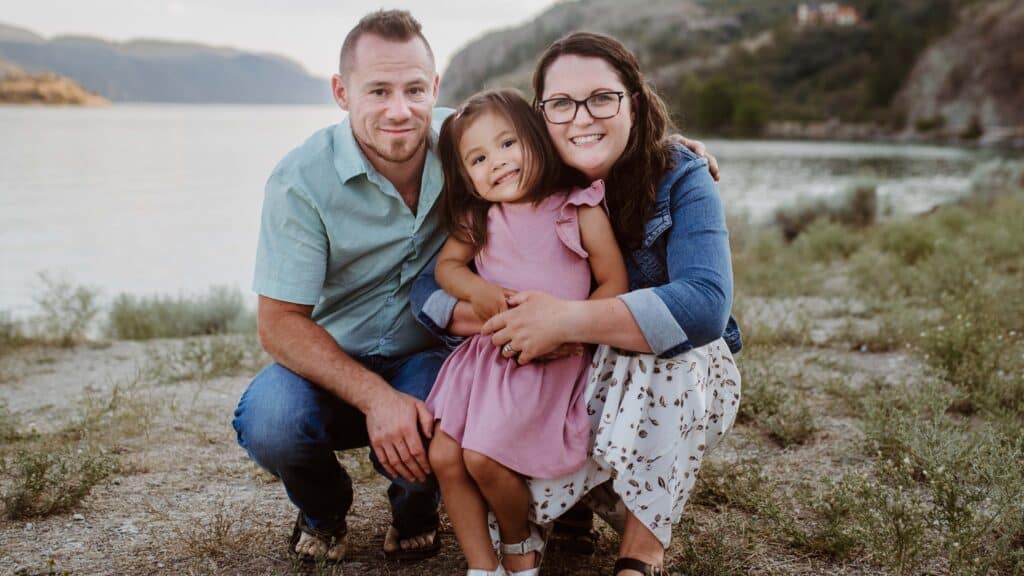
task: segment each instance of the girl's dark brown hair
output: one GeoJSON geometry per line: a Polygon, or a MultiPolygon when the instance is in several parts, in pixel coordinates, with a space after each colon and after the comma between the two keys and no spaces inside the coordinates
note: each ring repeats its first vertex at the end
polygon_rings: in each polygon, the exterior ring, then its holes
{"type": "Polygon", "coordinates": [[[474,121],[486,113],[495,113],[504,117],[511,123],[523,150],[523,163],[520,176],[520,186],[527,191],[523,200],[537,202],[560,191],[561,161],[550,140],[542,119],[518,90],[502,89],[480,92],[471,97],[454,113],[444,121],[439,135],[438,150],[444,177],[444,186],[442,191],[443,215],[442,220],[449,233],[461,241],[473,245],[478,252],[487,242],[487,213],[491,203],[478,195],[464,166],[458,147],[465,132],[474,121]]]}
{"type": "Polygon", "coordinates": [[[625,150],[612,167],[606,180],[606,198],[615,235],[622,247],[635,248],[640,245],[646,221],[653,215],[658,182],[672,165],[671,144],[666,137],[672,125],[666,105],[646,82],[635,56],[619,41],[606,35],[583,32],[576,32],[567,35],[551,44],[538,60],[533,77],[534,105],[538,105],[544,94],[546,74],[550,66],[563,55],[598,58],[608,63],[615,71],[629,94],[635,118],[625,150]]]}

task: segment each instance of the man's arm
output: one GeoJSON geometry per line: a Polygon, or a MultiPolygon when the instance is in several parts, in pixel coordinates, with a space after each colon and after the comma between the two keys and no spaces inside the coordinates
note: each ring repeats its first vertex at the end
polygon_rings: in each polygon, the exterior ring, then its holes
{"type": "Polygon", "coordinates": [[[422,401],[397,391],[378,375],[364,367],[341,349],[331,335],[311,319],[313,306],[285,302],[260,295],[258,307],[258,334],[262,346],[274,360],[331,393],[364,413],[371,446],[384,468],[391,474],[412,481],[424,481],[430,472],[429,463],[417,427],[417,421],[427,437],[432,435],[433,417],[422,401]]]}

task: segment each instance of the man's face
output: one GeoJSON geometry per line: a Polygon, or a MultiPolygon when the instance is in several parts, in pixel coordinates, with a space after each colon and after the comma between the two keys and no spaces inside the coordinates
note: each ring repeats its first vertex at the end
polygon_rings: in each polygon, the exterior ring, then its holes
{"type": "Polygon", "coordinates": [[[438,87],[438,79],[429,53],[423,41],[418,36],[403,42],[392,41],[373,34],[366,34],[358,40],[352,61],[345,78],[335,76],[332,83],[335,98],[341,108],[347,110],[354,135],[370,162],[380,171],[383,165],[408,162],[425,147],[438,87]]]}

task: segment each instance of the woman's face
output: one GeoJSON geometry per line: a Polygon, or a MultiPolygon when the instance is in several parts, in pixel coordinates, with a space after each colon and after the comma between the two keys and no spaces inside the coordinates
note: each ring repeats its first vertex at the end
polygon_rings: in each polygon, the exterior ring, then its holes
{"type": "Polygon", "coordinates": [[[568,165],[579,170],[589,179],[606,178],[611,168],[625,150],[634,118],[631,96],[612,66],[601,58],[564,55],[557,58],[546,70],[542,101],[559,97],[582,101],[594,94],[605,92],[625,92],[619,111],[615,116],[605,119],[594,119],[583,105],[579,106],[574,120],[564,124],[555,124],[545,120],[548,131],[561,158],[568,165]]]}

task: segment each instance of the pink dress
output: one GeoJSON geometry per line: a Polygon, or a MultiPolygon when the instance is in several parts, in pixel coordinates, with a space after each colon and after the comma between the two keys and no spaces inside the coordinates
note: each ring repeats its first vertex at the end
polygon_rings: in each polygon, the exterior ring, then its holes
{"type": "MultiPolygon", "coordinates": [[[[549,362],[518,366],[514,360],[506,360],[488,336],[476,335],[467,339],[453,352],[442,367],[426,403],[444,431],[467,449],[477,451],[521,474],[534,478],[555,478],[581,469],[587,457],[590,427],[583,394],[590,368],[590,355],[569,357],[549,362]]],[[[474,259],[479,274],[487,281],[516,291],[539,290],[563,299],[587,300],[591,287],[591,274],[586,251],[582,248],[576,207],[601,205],[605,196],[603,182],[597,180],[589,187],[551,196],[537,204],[493,204],[488,213],[488,243],[474,259]]]]}

